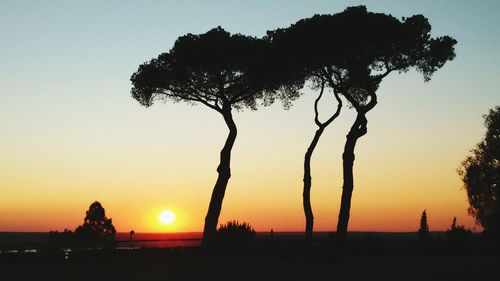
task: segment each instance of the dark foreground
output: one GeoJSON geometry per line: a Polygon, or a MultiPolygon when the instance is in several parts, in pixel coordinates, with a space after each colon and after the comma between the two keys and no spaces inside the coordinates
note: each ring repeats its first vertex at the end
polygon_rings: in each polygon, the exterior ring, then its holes
{"type": "Polygon", "coordinates": [[[75,254],[67,259],[39,257],[12,258],[0,260],[0,280],[173,280],[339,280],[495,280],[499,280],[500,264],[498,257],[482,255],[394,255],[368,256],[347,256],[341,261],[331,259],[327,257],[312,257],[306,258],[301,254],[265,253],[246,255],[208,255],[179,249],[144,249],[132,251],[93,252],[75,254]]]}

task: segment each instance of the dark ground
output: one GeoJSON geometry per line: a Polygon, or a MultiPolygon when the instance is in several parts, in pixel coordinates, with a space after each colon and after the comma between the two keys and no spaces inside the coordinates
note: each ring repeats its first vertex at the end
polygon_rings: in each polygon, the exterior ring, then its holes
{"type": "Polygon", "coordinates": [[[457,242],[450,241],[441,233],[433,233],[432,238],[424,246],[418,242],[416,233],[352,233],[346,244],[346,256],[341,260],[331,258],[332,246],[329,233],[324,233],[317,236],[310,251],[306,255],[302,234],[286,233],[276,235],[273,240],[262,234],[251,247],[237,253],[233,251],[205,254],[198,246],[168,247],[144,247],[143,242],[132,246],[143,245],[133,250],[128,250],[129,242],[122,242],[117,250],[73,250],[66,253],[59,248],[51,248],[47,242],[47,235],[31,234],[22,235],[6,233],[0,236],[0,266],[0,281],[19,280],[83,280],[87,281],[108,280],[268,280],[414,280],[422,281],[433,280],[478,280],[482,281],[500,280],[500,259],[490,245],[476,235],[465,241],[457,242]],[[16,253],[9,253],[9,249],[18,249],[16,253]],[[33,248],[38,249],[36,253],[28,252],[33,248]]]}
{"type": "Polygon", "coordinates": [[[500,264],[498,257],[491,256],[459,255],[428,255],[410,256],[406,255],[360,256],[348,256],[340,262],[324,257],[305,258],[303,255],[266,253],[247,255],[204,255],[197,253],[185,253],[180,250],[164,249],[150,249],[136,251],[90,254],[70,255],[69,259],[27,258],[13,258],[0,260],[0,280],[172,280],[337,280],[482,280],[499,280],[500,264]]]}

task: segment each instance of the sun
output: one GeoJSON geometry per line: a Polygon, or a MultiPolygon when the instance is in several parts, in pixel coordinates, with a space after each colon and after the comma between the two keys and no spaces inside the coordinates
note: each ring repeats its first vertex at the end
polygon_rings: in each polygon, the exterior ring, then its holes
{"type": "Polygon", "coordinates": [[[160,212],[158,216],[158,220],[163,224],[166,225],[172,224],[175,220],[175,216],[173,212],[169,210],[164,210],[160,212]]]}

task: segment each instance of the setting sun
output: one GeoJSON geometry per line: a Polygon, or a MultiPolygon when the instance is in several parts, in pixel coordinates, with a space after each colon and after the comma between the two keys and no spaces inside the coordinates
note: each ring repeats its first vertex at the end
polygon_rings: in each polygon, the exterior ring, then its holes
{"type": "Polygon", "coordinates": [[[162,210],[158,216],[158,220],[163,224],[167,225],[172,224],[175,220],[175,216],[173,212],[169,210],[162,210]]]}

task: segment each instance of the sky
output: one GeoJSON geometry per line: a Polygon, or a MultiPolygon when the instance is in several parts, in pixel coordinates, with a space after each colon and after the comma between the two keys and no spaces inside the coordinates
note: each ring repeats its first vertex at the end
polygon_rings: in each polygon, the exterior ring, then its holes
{"type": "MultiPolygon", "coordinates": [[[[481,230],[467,213],[467,198],[456,170],[485,132],[482,115],[500,103],[500,1],[176,1],[18,1],[2,0],[0,7],[0,231],[41,231],[73,229],[84,221],[85,212],[93,201],[101,202],[118,231],[155,232],[202,231],[204,219],[215,180],[219,154],[228,130],[218,113],[202,105],[158,103],[149,108],[142,107],[130,95],[130,77],[142,63],[171,48],[177,37],[190,33],[200,34],[220,25],[230,32],[261,37],[266,32],[314,15],[340,12],[350,5],[366,5],[369,11],[388,13],[399,18],[422,14],[430,20],[433,36],[450,35],[458,41],[455,60],[448,63],[427,83],[414,71],[402,74],[394,73],[384,79],[378,92],[379,103],[368,115],[368,134],[358,141],[354,171],[355,179],[349,231],[417,231],[422,210],[427,209],[430,230],[441,231],[449,228],[453,217],[470,229],[481,230]],[[175,212],[176,222],[170,225],[160,225],[156,216],[165,209],[175,212]]],[[[287,111],[280,104],[234,113],[238,134],[232,157],[232,175],[226,192],[219,223],[234,219],[249,222],[258,231],[303,231],[305,221],[302,208],[302,173],[303,157],[315,131],[313,104],[316,93],[305,87],[302,97],[287,111]]],[[[342,184],[342,153],[345,137],[355,116],[354,110],[344,107],[340,117],[326,130],[313,155],[311,198],[317,231],[333,231],[336,227],[342,184]]],[[[321,117],[326,118],[336,108],[332,100],[325,99],[320,106],[321,117]]]]}

